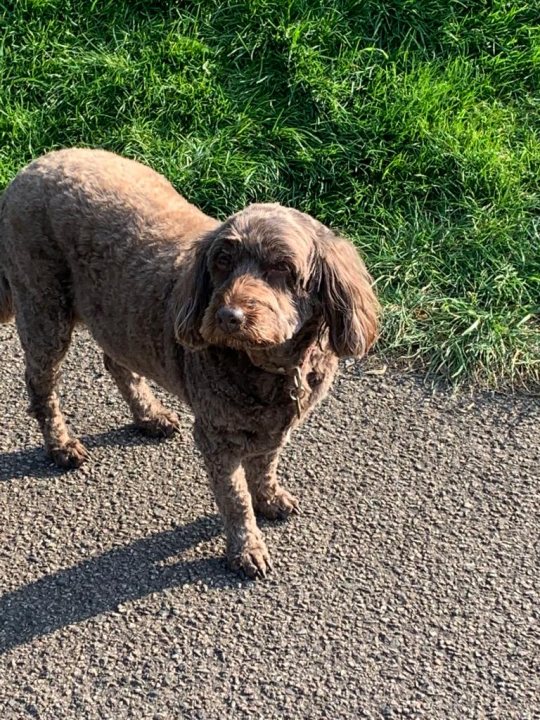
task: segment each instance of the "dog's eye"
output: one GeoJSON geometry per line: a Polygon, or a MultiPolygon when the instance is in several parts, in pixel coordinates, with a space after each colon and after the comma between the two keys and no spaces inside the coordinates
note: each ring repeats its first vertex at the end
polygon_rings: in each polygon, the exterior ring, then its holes
{"type": "Polygon", "coordinates": [[[216,269],[224,271],[229,270],[231,266],[231,259],[229,255],[225,253],[220,253],[216,258],[215,263],[216,269]]]}
{"type": "Polygon", "coordinates": [[[285,262],[278,262],[269,267],[267,271],[269,277],[272,279],[286,278],[290,273],[290,269],[289,265],[285,262]]]}

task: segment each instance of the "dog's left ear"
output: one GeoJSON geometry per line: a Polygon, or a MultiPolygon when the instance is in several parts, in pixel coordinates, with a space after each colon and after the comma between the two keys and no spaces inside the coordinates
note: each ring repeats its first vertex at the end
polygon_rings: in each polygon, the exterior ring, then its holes
{"type": "Polygon", "coordinates": [[[335,235],[327,228],[322,226],[318,237],[319,275],[319,295],[333,350],[340,357],[354,356],[359,357],[363,356],[376,340],[378,331],[378,318],[380,307],[372,286],[372,281],[360,256],[352,243],[335,235]]]}
{"type": "Polygon", "coordinates": [[[196,240],[188,252],[182,274],[178,280],[174,292],[174,326],[175,336],[178,342],[193,349],[200,349],[208,345],[200,333],[200,329],[204,313],[210,301],[213,288],[207,262],[207,253],[214,239],[214,231],[196,240]]]}

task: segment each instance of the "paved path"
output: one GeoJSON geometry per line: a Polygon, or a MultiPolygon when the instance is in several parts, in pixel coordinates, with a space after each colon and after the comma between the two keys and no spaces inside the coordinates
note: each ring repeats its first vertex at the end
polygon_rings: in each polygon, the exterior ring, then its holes
{"type": "Polygon", "coordinates": [[[245,718],[330,718],[523,719],[540,717],[539,528],[539,399],[506,399],[486,395],[456,400],[441,391],[433,395],[412,377],[361,375],[357,368],[342,372],[331,398],[294,440],[282,463],[283,480],[302,500],[304,515],[285,524],[265,524],[265,534],[277,569],[265,582],[240,581],[225,568],[220,524],[189,434],[190,416],[183,414],[184,434],[172,441],[154,442],[140,438],[129,425],[128,413],[87,336],[80,334],[66,364],[63,386],[68,419],[92,451],[92,461],[82,470],[62,475],[44,458],[35,424],[26,417],[21,353],[13,326],[0,326],[0,719],[153,720],[245,718]]]}

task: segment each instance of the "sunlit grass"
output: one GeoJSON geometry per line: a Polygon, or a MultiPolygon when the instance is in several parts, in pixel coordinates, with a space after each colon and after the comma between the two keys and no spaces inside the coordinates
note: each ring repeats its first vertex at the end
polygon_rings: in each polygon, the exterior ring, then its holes
{"type": "Polygon", "coordinates": [[[380,348],[417,366],[459,381],[472,379],[495,386],[514,383],[532,385],[540,383],[540,32],[535,2],[388,1],[279,0],[173,2],[22,0],[11,3],[0,2],[0,186],[4,186],[25,162],[52,148],[74,145],[101,146],[140,159],[166,174],[180,191],[207,211],[223,217],[251,201],[278,201],[303,209],[344,232],[359,245],[377,282],[386,312],[380,348]]]}

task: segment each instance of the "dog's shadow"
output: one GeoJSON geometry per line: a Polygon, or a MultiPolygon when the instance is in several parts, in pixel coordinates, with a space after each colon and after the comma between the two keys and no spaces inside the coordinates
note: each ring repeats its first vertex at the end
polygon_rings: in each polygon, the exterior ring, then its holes
{"type": "MultiPolygon", "coordinates": [[[[10,451],[0,452],[0,482],[8,482],[12,480],[29,477],[40,478],[50,478],[64,475],[66,470],[59,468],[46,456],[44,447],[41,445],[36,447],[10,451]]],[[[144,435],[132,423],[124,426],[93,435],[86,435],[79,438],[91,453],[92,449],[103,447],[126,447],[140,445],[154,445],[171,441],[164,438],[152,438],[144,435]]]]}
{"type": "Polygon", "coordinates": [[[217,556],[184,561],[175,557],[192,546],[211,539],[220,534],[222,527],[219,516],[204,517],[175,529],[155,534],[89,559],[74,566],[43,577],[30,584],[0,596],[0,655],[35,638],[104,613],[117,611],[121,604],[167,588],[176,587],[202,580],[216,588],[238,587],[239,579],[227,570],[224,560],[217,556]]]}

